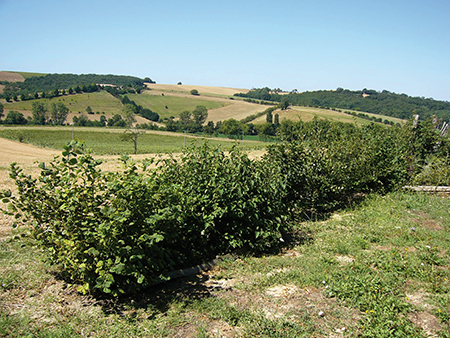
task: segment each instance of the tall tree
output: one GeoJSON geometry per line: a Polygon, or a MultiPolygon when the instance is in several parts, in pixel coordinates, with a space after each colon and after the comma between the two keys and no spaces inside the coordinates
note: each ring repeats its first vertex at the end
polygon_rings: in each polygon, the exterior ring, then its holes
{"type": "Polygon", "coordinates": [[[187,129],[189,125],[191,122],[191,117],[192,113],[191,112],[186,110],[186,111],[181,112],[179,116],[181,125],[183,129],[187,129]]]}
{"type": "Polygon", "coordinates": [[[136,110],[134,105],[130,104],[125,104],[122,109],[123,116],[126,123],[126,128],[127,128],[122,136],[123,141],[124,140],[129,140],[133,141],[134,145],[134,154],[137,154],[137,149],[138,139],[139,135],[143,133],[138,127],[133,124],[136,122],[135,112],[136,110]]]}
{"type": "Polygon", "coordinates": [[[206,120],[208,116],[208,112],[206,107],[200,105],[196,107],[192,113],[192,116],[195,124],[199,125],[201,127],[202,125],[206,120]]]}
{"type": "Polygon", "coordinates": [[[34,124],[41,125],[45,125],[47,121],[47,108],[45,104],[43,103],[37,102],[33,102],[32,105],[32,120],[34,124]]]}
{"type": "Polygon", "coordinates": [[[2,103],[0,103],[0,121],[3,116],[4,116],[3,111],[4,113],[4,107],[2,103]]]}
{"type": "Polygon", "coordinates": [[[280,125],[279,118],[279,114],[275,114],[274,117],[274,124],[277,129],[280,125]]]}
{"type": "Polygon", "coordinates": [[[52,105],[50,115],[51,123],[55,124],[56,125],[63,125],[69,113],[69,109],[61,102],[57,102],[59,103],[52,103],[52,105]]]}
{"type": "Polygon", "coordinates": [[[273,115],[271,110],[270,109],[267,113],[266,118],[266,122],[272,124],[273,122],[273,115]]]}

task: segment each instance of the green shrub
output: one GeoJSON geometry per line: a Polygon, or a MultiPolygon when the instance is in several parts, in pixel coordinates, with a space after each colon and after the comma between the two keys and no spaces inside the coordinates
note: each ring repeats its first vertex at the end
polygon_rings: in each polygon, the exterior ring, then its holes
{"type": "Polygon", "coordinates": [[[356,194],[361,193],[389,191],[402,184],[407,178],[407,170],[408,166],[406,150],[406,144],[397,130],[384,128],[373,124],[365,127],[359,128],[355,126],[318,120],[308,123],[300,124],[290,141],[269,146],[267,161],[276,163],[287,180],[287,191],[285,203],[299,211],[328,212],[347,203],[356,194]]]}
{"type": "Polygon", "coordinates": [[[99,169],[100,161],[83,152],[81,144],[75,142],[68,145],[62,155],[48,165],[42,163],[40,176],[36,179],[24,174],[16,164],[11,165],[11,177],[15,180],[19,192],[18,197],[12,197],[9,191],[0,194],[6,202],[10,201],[10,213],[30,225],[32,233],[49,253],[53,262],[61,265],[63,274],[71,280],[82,285],[79,289],[84,292],[121,294],[139,291],[160,279],[162,274],[171,270],[193,266],[220,253],[246,247],[256,250],[263,250],[278,243],[283,224],[283,209],[280,204],[279,185],[282,181],[276,176],[272,176],[275,172],[249,160],[246,156],[233,149],[229,156],[206,145],[199,149],[192,148],[183,154],[180,160],[173,159],[164,162],[161,171],[149,170],[145,164],[140,169],[128,157],[123,157],[124,169],[121,173],[105,173],[99,169]]]}
{"type": "Polygon", "coordinates": [[[450,159],[433,156],[428,158],[417,175],[414,178],[412,183],[415,185],[445,186],[450,186],[450,159]]]}
{"type": "MultiPolygon", "coordinates": [[[[213,149],[205,143],[201,148],[187,148],[180,158],[166,160],[159,177],[162,186],[168,186],[176,197],[176,203],[182,211],[184,221],[181,232],[199,237],[190,244],[198,245],[193,250],[198,250],[201,256],[222,253],[241,248],[246,248],[258,251],[265,250],[279,241],[281,231],[284,231],[286,208],[282,201],[284,193],[284,181],[277,167],[269,163],[250,160],[247,155],[233,147],[228,155],[218,148],[213,149]],[[201,249],[207,252],[201,253],[201,249]]],[[[174,242],[180,239],[174,238],[174,242]]]]}

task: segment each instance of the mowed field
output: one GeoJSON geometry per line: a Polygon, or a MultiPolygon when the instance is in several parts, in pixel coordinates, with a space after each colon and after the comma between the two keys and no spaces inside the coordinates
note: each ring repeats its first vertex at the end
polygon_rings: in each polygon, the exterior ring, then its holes
{"type": "Polygon", "coordinates": [[[20,74],[15,72],[12,72],[0,71],[0,81],[19,82],[23,82],[25,77],[20,74]]]}
{"type": "Polygon", "coordinates": [[[234,88],[224,87],[202,86],[192,85],[188,85],[154,84],[146,83],[147,87],[152,90],[158,90],[166,92],[184,92],[188,93],[194,89],[198,90],[200,95],[204,94],[209,95],[226,96],[232,96],[236,93],[246,93],[250,90],[246,89],[234,88]]]}
{"type": "MultiPolygon", "coordinates": [[[[279,114],[279,118],[280,122],[284,120],[298,121],[301,120],[306,122],[312,120],[316,117],[324,119],[328,119],[341,122],[352,123],[356,123],[359,125],[364,125],[372,123],[371,121],[341,112],[326,109],[310,107],[294,106],[290,106],[289,109],[283,111],[279,109],[273,112],[273,115],[279,114]]],[[[363,113],[378,118],[386,119],[395,123],[403,123],[404,121],[400,119],[391,117],[367,113],[363,113]]],[[[266,122],[266,116],[261,116],[252,122],[256,124],[266,122]]]]}

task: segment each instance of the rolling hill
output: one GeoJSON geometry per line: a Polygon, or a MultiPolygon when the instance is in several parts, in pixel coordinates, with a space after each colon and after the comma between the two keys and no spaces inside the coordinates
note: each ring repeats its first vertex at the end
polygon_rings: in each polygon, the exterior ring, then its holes
{"type": "MultiPolygon", "coordinates": [[[[85,114],[88,105],[94,113],[86,116],[91,120],[98,120],[100,115],[104,115],[108,118],[120,113],[122,108],[121,98],[126,95],[138,105],[151,110],[159,114],[160,120],[176,118],[184,111],[191,111],[198,105],[205,106],[208,110],[207,122],[211,121],[215,123],[229,119],[242,120],[254,115],[259,115],[267,109],[268,105],[255,100],[250,101],[245,97],[253,97],[254,90],[235,88],[173,84],[156,84],[148,78],[144,79],[133,77],[110,75],[102,75],[45,74],[1,71],[0,76],[0,83],[8,83],[8,91],[17,90],[17,100],[0,100],[3,104],[5,113],[11,110],[20,112],[26,117],[31,116],[32,106],[34,101],[31,89],[36,90],[40,85],[43,91],[55,88],[68,90],[68,85],[74,86],[77,82],[84,85],[90,81],[105,81],[118,88],[122,88],[122,92],[114,93],[110,91],[102,90],[88,93],[82,92],[50,98],[40,98],[39,101],[47,105],[56,102],[63,102],[69,109],[70,113],[66,122],[71,123],[74,116],[85,114]],[[19,93],[29,90],[28,99],[24,101],[20,100],[19,93]],[[193,89],[197,90],[199,95],[190,94],[193,89]],[[130,81],[129,87],[121,85],[130,81]]],[[[340,112],[318,107],[291,106],[288,110],[277,110],[272,113],[280,115],[280,121],[286,119],[307,121],[315,117],[360,124],[368,124],[367,120],[340,112]]],[[[386,120],[396,123],[403,121],[399,118],[382,116],[386,120]]],[[[265,122],[265,116],[260,117],[249,122],[256,124],[265,122]]],[[[138,116],[138,123],[148,122],[143,118],[138,116]]],[[[276,95],[273,104],[278,104],[276,95]]]]}

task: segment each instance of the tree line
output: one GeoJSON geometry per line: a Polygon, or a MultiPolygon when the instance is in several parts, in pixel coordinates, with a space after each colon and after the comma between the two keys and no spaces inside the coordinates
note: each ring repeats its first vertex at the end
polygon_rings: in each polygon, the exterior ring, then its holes
{"type": "Polygon", "coordinates": [[[73,92],[88,92],[97,91],[100,87],[104,87],[113,94],[123,94],[124,88],[128,88],[124,92],[139,92],[145,87],[144,82],[154,83],[156,82],[147,77],[143,79],[131,76],[113,75],[81,74],[82,75],[70,74],[48,74],[46,75],[27,78],[24,82],[15,82],[1,81],[0,83],[4,85],[3,93],[0,97],[6,99],[7,101],[20,99],[24,100],[42,97],[43,92],[45,97],[54,97],[62,94],[63,96],[65,91],[69,91],[69,95],[73,92]]]}
{"type": "Polygon", "coordinates": [[[411,97],[405,94],[398,94],[385,90],[380,92],[375,90],[365,89],[357,91],[353,91],[339,87],[335,90],[323,90],[299,93],[295,90],[288,93],[279,93],[279,91],[266,87],[253,89],[247,93],[236,93],[234,96],[267,101],[280,102],[286,100],[293,105],[328,108],[330,107],[350,110],[361,111],[404,119],[412,118],[414,114],[419,114],[423,120],[432,116],[436,116],[446,121],[450,121],[450,102],[435,100],[431,98],[417,97],[411,97]]]}

